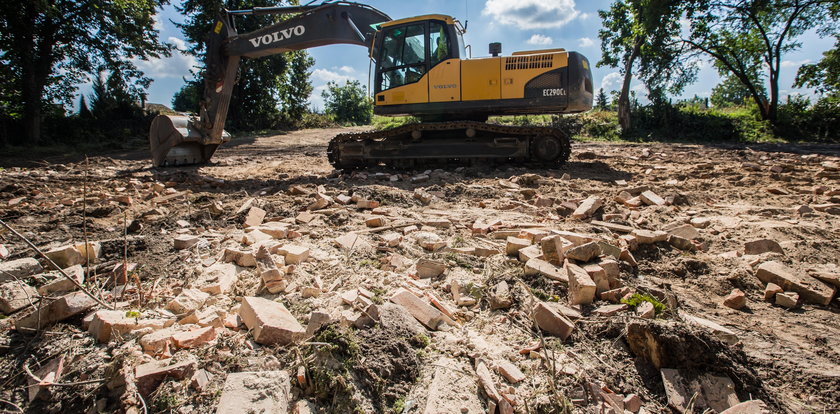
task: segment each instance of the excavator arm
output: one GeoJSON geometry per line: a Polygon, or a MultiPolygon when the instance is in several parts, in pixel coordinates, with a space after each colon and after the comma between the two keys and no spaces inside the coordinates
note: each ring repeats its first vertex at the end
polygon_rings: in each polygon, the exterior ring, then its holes
{"type": "Polygon", "coordinates": [[[376,25],[391,20],[387,15],[367,5],[347,2],[334,2],[311,6],[267,7],[223,12],[214,22],[206,42],[204,85],[204,94],[196,117],[160,115],[153,120],[150,131],[150,142],[154,166],[195,164],[208,161],[220,144],[230,140],[230,135],[223,130],[241,57],[256,58],[285,52],[335,44],[353,44],[372,48],[376,25]],[[237,34],[233,17],[241,15],[262,15],[267,14],[296,14],[289,19],[249,33],[237,34]]]}

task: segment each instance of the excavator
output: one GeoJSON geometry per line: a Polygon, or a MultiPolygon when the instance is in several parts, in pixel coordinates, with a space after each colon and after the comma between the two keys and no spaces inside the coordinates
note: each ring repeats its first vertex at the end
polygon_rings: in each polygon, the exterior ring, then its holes
{"type": "Polygon", "coordinates": [[[411,168],[421,165],[456,162],[474,165],[493,162],[518,163],[527,166],[559,166],[570,157],[570,139],[563,130],[551,127],[513,126],[487,123],[488,116],[500,115],[561,114],[582,112],[592,109],[593,94],[592,77],[588,60],[580,53],[558,49],[523,51],[501,57],[501,43],[489,43],[489,57],[473,58],[467,56],[463,35],[466,31],[459,21],[447,15],[433,14],[394,20],[379,10],[364,4],[338,1],[314,5],[262,7],[245,10],[224,10],[213,23],[206,44],[203,98],[198,113],[192,116],[158,115],[152,123],[149,135],[154,166],[174,166],[207,163],[220,145],[232,139],[224,127],[241,58],[258,58],[279,53],[335,44],[352,44],[366,47],[374,70],[373,83],[374,114],[385,116],[413,116],[420,121],[388,129],[338,134],[329,143],[327,153],[329,161],[337,170],[381,166],[411,168]],[[234,22],[235,16],[268,14],[292,15],[278,23],[244,34],[237,34],[234,22]]]}

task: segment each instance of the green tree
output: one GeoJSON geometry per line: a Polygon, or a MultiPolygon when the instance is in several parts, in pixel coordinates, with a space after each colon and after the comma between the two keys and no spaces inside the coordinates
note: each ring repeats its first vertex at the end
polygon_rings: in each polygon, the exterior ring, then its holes
{"type": "Polygon", "coordinates": [[[2,65],[7,67],[18,96],[0,98],[0,101],[13,100],[13,106],[19,107],[27,141],[32,145],[41,141],[41,123],[43,112],[52,102],[71,104],[77,84],[87,79],[87,74],[102,66],[110,70],[119,70],[122,76],[141,91],[152,82],[141,73],[132,62],[136,60],[169,55],[169,46],[159,41],[153,18],[157,10],[169,0],[128,0],[114,1],[92,0],[27,0],[22,2],[8,1],[0,2],[0,53],[2,65]]]}
{"type": "Polygon", "coordinates": [[[329,82],[326,90],[322,92],[322,96],[325,102],[325,110],[327,114],[331,116],[338,122],[344,124],[361,125],[365,125],[371,122],[373,114],[373,103],[367,95],[365,88],[361,85],[359,81],[354,80],[352,81],[347,81],[342,87],[335,82],[329,82]]]}
{"type": "Polygon", "coordinates": [[[184,79],[185,84],[174,96],[172,100],[172,106],[174,111],[185,112],[198,113],[199,109],[199,103],[202,98],[203,90],[203,83],[194,79],[190,80],[184,79]]]}
{"type": "MultiPolygon", "coordinates": [[[[299,119],[302,115],[299,101],[308,84],[310,62],[306,52],[288,52],[254,59],[243,59],[240,64],[238,79],[233,91],[229,108],[227,125],[232,129],[245,130],[254,130],[279,128],[285,119],[299,119]],[[302,73],[289,73],[299,69],[302,73]],[[295,85],[289,86],[289,81],[294,81],[295,85]],[[284,114],[284,109],[291,112],[284,114]]],[[[222,11],[223,3],[217,0],[184,0],[177,9],[188,17],[184,23],[178,25],[191,45],[187,52],[201,57],[205,51],[204,41],[216,18],[222,11]]],[[[236,28],[239,33],[245,33],[264,28],[287,18],[287,16],[276,15],[249,15],[236,18],[236,28]]],[[[273,6],[285,3],[269,0],[228,0],[224,6],[228,9],[251,9],[255,7],[273,6]]],[[[203,85],[203,68],[195,73],[195,79],[203,85]]],[[[297,1],[288,1],[287,4],[297,4],[297,1]]]]}
{"type": "Polygon", "coordinates": [[[823,57],[818,63],[802,65],[798,71],[794,86],[812,88],[817,92],[825,96],[830,97],[840,98],[840,36],[836,36],[836,41],[833,49],[823,53],[823,57]]]}
{"type": "Polygon", "coordinates": [[[78,114],[80,118],[85,119],[90,119],[93,117],[91,112],[86,102],[85,97],[84,95],[81,95],[79,101],[79,110],[78,114]]]}
{"type": "Polygon", "coordinates": [[[281,89],[281,97],[283,108],[283,114],[289,124],[293,126],[299,125],[308,110],[309,99],[313,89],[310,79],[311,72],[309,71],[316,61],[305,51],[296,51],[289,53],[291,57],[287,78],[281,89]]]}
{"type": "Polygon", "coordinates": [[[831,7],[837,7],[835,1],[825,0],[692,0],[687,8],[687,17],[691,23],[689,34],[682,40],[695,52],[712,58],[719,70],[736,78],[748,89],[750,96],[758,106],[762,119],[776,122],[779,103],[779,80],[782,58],[785,53],[797,49],[802,45],[796,39],[804,32],[820,25],[831,26],[838,24],[831,17],[831,7]],[[762,94],[765,71],[769,94],[762,94]]]}
{"type": "MultiPolygon", "coordinates": [[[[739,106],[743,105],[752,99],[750,90],[737,78],[730,75],[724,74],[721,82],[712,89],[710,98],[711,104],[718,108],[732,106],[739,106]]],[[[762,96],[766,96],[766,92],[764,89],[763,84],[756,82],[760,89],[759,91],[762,96]]]]}
{"type": "Polygon", "coordinates": [[[600,88],[595,98],[595,107],[599,110],[603,111],[607,110],[609,105],[608,98],[602,87],[600,88]]]}
{"type": "Polygon", "coordinates": [[[608,10],[600,10],[599,14],[604,27],[598,32],[601,40],[602,57],[597,66],[617,67],[624,78],[617,102],[619,122],[623,131],[628,131],[631,127],[630,110],[630,86],[634,71],[634,67],[638,66],[637,77],[643,81],[650,92],[655,95],[663,95],[666,90],[677,94],[689,83],[695,79],[697,67],[684,53],[685,48],[681,42],[675,40],[681,31],[680,18],[683,12],[683,2],[678,0],[615,0],[608,10]]]}

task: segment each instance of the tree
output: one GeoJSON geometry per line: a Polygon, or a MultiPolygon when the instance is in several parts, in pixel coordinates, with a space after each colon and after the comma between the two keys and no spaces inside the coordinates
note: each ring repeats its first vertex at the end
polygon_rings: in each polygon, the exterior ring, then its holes
{"type": "Polygon", "coordinates": [[[826,96],[840,98],[840,36],[837,37],[834,48],[823,53],[823,57],[818,63],[802,65],[798,71],[794,86],[813,88],[819,93],[826,96]]]}
{"type": "Polygon", "coordinates": [[[836,25],[829,17],[834,0],[693,0],[687,8],[687,17],[691,22],[689,35],[682,40],[695,52],[712,58],[719,69],[739,80],[748,90],[750,96],[758,106],[762,119],[776,122],[779,100],[779,79],[783,55],[802,46],[795,40],[799,35],[820,24],[836,25]],[[765,70],[769,93],[769,97],[762,94],[765,70]]]}
{"type": "MultiPolygon", "coordinates": [[[[716,107],[740,106],[745,104],[748,100],[752,99],[749,88],[742,83],[739,79],[731,75],[724,74],[721,82],[712,89],[710,99],[711,103],[716,107]]],[[[760,92],[764,97],[766,94],[763,85],[759,83],[760,92]]]]}
{"type": "Polygon", "coordinates": [[[313,88],[310,78],[311,73],[310,70],[316,61],[305,51],[290,52],[291,59],[287,78],[282,87],[281,99],[283,104],[283,110],[284,116],[290,124],[297,125],[301,122],[303,115],[308,112],[308,104],[313,88]]]}
{"type": "Polygon", "coordinates": [[[604,26],[598,33],[601,40],[602,57],[597,66],[618,67],[624,78],[617,102],[619,122],[623,131],[628,131],[631,127],[630,112],[630,86],[634,71],[634,66],[638,64],[638,76],[653,94],[663,94],[667,90],[677,94],[690,82],[694,80],[697,68],[693,62],[685,57],[683,43],[673,40],[679,36],[681,28],[679,21],[683,11],[682,0],[616,0],[609,9],[598,11],[604,26]]]}
{"type": "Polygon", "coordinates": [[[355,80],[351,81],[347,80],[343,86],[339,86],[336,82],[329,82],[326,90],[322,92],[322,96],[325,102],[325,110],[327,114],[331,116],[338,122],[343,124],[364,125],[371,123],[373,112],[373,103],[367,95],[365,88],[361,86],[360,82],[355,80]]]}
{"type": "Polygon", "coordinates": [[[85,97],[84,95],[81,95],[79,101],[79,112],[78,114],[80,118],[85,119],[90,119],[93,117],[91,112],[86,102],[85,97]]]}
{"type": "Polygon", "coordinates": [[[198,113],[199,109],[199,103],[202,98],[203,90],[203,83],[195,79],[191,80],[184,79],[185,84],[173,97],[172,102],[173,110],[181,112],[185,112],[198,113]]]}
{"type": "MultiPolygon", "coordinates": [[[[310,88],[308,68],[313,65],[305,51],[283,53],[254,59],[243,59],[240,64],[238,79],[233,91],[228,114],[228,124],[231,129],[248,130],[255,130],[277,128],[286,119],[298,119],[302,116],[300,100],[305,91],[310,88]]],[[[188,16],[184,24],[177,24],[191,45],[187,52],[196,56],[202,56],[205,51],[204,41],[216,18],[222,10],[223,4],[217,0],[184,0],[177,10],[188,16]]],[[[269,26],[286,18],[286,16],[276,15],[253,15],[237,17],[236,28],[239,33],[246,33],[269,26]]],[[[228,0],[224,6],[228,9],[250,9],[256,7],[281,5],[276,1],[268,0],[228,0]]],[[[194,73],[195,80],[203,85],[203,68],[194,73]]],[[[289,1],[288,4],[297,4],[297,1],[289,1]]],[[[311,89],[305,93],[307,100],[311,89]]]]}
{"type": "Polygon", "coordinates": [[[608,109],[609,102],[606,94],[602,88],[600,88],[595,98],[595,107],[599,110],[604,111],[608,109]]]}
{"type": "Polygon", "coordinates": [[[136,69],[133,60],[169,55],[169,46],[159,41],[153,18],[157,10],[169,0],[129,0],[113,1],[91,0],[28,0],[23,2],[7,1],[0,2],[0,53],[3,65],[8,67],[19,95],[11,98],[20,109],[27,142],[34,144],[40,141],[42,112],[52,102],[71,103],[78,83],[86,79],[88,74],[101,67],[118,71],[141,92],[152,82],[136,69]]]}

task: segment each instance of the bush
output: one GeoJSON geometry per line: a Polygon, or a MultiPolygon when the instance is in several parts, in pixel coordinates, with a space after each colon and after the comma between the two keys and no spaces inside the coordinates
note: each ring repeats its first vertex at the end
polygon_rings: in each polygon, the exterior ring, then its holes
{"type": "Polygon", "coordinates": [[[373,116],[373,103],[367,95],[366,91],[358,81],[347,81],[344,86],[340,86],[335,82],[328,82],[326,91],[322,92],[322,96],[325,102],[326,113],[332,117],[337,122],[341,124],[358,125],[365,125],[370,124],[373,116]]]}

